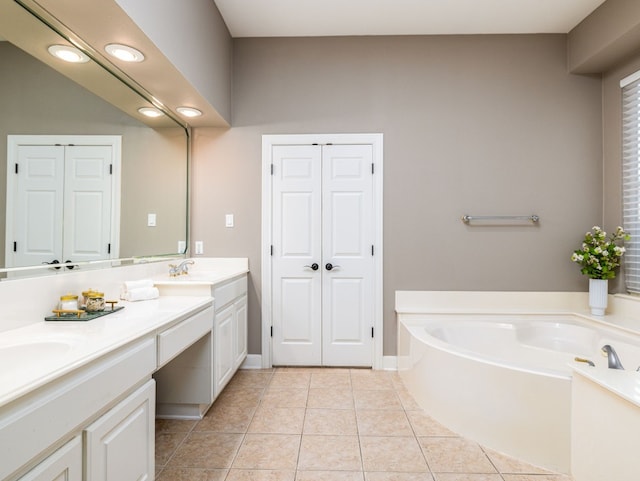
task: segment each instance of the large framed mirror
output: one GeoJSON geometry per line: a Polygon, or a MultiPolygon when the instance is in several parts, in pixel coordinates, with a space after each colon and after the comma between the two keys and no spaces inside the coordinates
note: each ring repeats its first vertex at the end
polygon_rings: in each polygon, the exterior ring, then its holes
{"type": "MultiPolygon", "coordinates": [[[[5,278],[17,271],[31,275],[56,274],[50,265],[16,266],[7,262],[7,217],[16,217],[12,198],[8,198],[6,190],[8,176],[13,175],[12,162],[8,157],[8,136],[115,136],[121,138],[121,154],[118,196],[119,212],[118,239],[119,251],[116,259],[107,254],[102,262],[93,262],[91,267],[121,265],[127,261],[156,259],[182,255],[188,243],[188,179],[189,131],[186,126],[166,115],[153,122],[131,116],[72,80],[55,68],[43,62],[47,47],[54,42],[59,33],[48,29],[48,25],[11,1],[1,0],[0,6],[0,145],[4,160],[0,165],[0,277],[5,278]]],[[[85,77],[103,85],[98,87],[109,95],[143,107],[151,101],[144,97],[131,101],[141,94],[108,71],[101,73],[94,65],[85,77]]],[[[80,229],[92,229],[91,215],[85,215],[87,223],[80,229]]],[[[83,263],[75,264],[82,270],[83,263]]]]}

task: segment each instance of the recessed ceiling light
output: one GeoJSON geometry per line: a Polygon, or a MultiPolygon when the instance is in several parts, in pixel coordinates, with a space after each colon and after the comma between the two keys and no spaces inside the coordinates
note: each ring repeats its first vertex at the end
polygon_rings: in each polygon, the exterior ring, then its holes
{"type": "Polygon", "coordinates": [[[177,112],[186,117],[197,117],[202,115],[201,111],[195,108],[189,107],[178,107],[176,108],[177,112]]]}
{"type": "Polygon", "coordinates": [[[119,44],[109,44],[105,46],[105,51],[112,56],[126,62],[142,62],[145,58],[143,54],[139,51],[131,47],[125,45],[119,44]]]}
{"type": "Polygon", "coordinates": [[[138,109],[138,112],[148,117],[155,118],[164,115],[161,111],[156,108],[152,107],[142,107],[138,109]]]}
{"type": "Polygon", "coordinates": [[[48,47],[49,53],[54,56],[58,58],[67,62],[74,63],[85,63],[90,60],[88,56],[78,49],[74,47],[70,46],[62,45],[52,45],[48,47]]]}

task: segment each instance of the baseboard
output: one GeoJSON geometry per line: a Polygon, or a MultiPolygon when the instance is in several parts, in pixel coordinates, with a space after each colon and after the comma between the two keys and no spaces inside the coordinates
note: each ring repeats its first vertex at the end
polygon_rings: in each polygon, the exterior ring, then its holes
{"type": "Polygon", "coordinates": [[[245,360],[240,368],[243,369],[262,369],[262,356],[259,354],[248,354],[245,360]]]}
{"type": "Polygon", "coordinates": [[[383,362],[382,369],[385,370],[396,371],[397,369],[397,356],[383,356],[383,362]]]}

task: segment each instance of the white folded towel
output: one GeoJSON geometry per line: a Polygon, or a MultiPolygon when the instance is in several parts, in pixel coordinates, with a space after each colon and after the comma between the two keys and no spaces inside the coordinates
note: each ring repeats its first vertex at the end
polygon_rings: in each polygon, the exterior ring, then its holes
{"type": "Polygon", "coordinates": [[[155,299],[159,297],[159,290],[155,287],[143,287],[141,288],[129,289],[129,290],[121,294],[121,298],[128,301],[138,301],[155,299]]]}
{"type": "Polygon", "coordinates": [[[150,279],[141,279],[143,280],[128,281],[124,281],[123,292],[126,292],[130,290],[142,288],[147,288],[154,287],[154,282],[150,279]]]}

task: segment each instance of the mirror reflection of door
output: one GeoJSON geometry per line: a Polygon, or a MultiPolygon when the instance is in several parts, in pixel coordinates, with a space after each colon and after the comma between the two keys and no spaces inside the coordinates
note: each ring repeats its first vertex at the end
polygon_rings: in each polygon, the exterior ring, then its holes
{"type": "Polygon", "coordinates": [[[22,136],[9,136],[8,151],[6,263],[8,267],[32,266],[37,264],[91,261],[118,257],[117,227],[119,217],[116,187],[119,183],[113,178],[119,170],[120,138],[112,136],[86,138],[22,136]]]}

